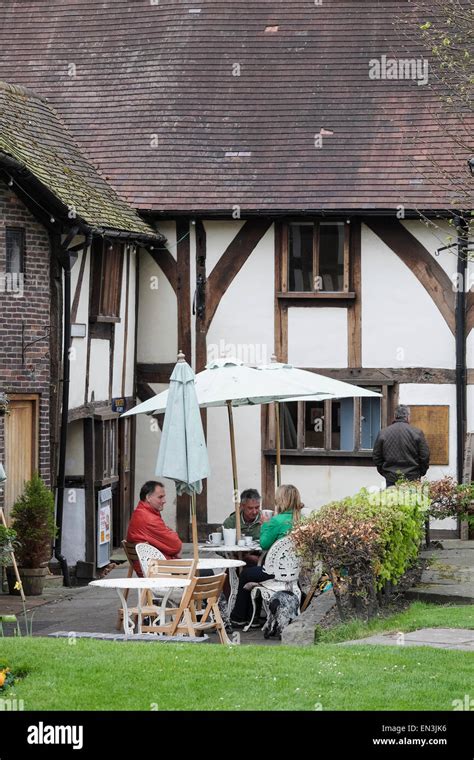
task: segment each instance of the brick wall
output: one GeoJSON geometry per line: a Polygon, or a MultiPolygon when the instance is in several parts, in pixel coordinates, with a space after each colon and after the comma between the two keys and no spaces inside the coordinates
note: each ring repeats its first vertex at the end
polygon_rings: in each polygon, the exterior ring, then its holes
{"type": "MultiPolygon", "coordinates": [[[[49,339],[42,340],[25,350],[25,363],[22,363],[22,320],[24,324],[25,343],[29,343],[48,333],[50,320],[50,246],[47,232],[5,183],[0,182],[0,274],[4,275],[6,266],[5,227],[23,227],[25,237],[25,271],[22,297],[11,292],[10,283],[0,278],[0,390],[9,393],[39,394],[39,472],[47,484],[51,485],[49,416],[50,372],[49,339]]],[[[0,419],[0,461],[5,462],[4,439],[4,419],[0,419]]]]}

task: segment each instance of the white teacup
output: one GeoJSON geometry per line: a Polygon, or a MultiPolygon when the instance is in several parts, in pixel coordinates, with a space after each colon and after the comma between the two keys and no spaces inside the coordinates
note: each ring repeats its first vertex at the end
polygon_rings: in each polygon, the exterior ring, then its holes
{"type": "Polygon", "coordinates": [[[222,534],[219,532],[215,532],[210,534],[208,538],[210,543],[214,544],[215,545],[220,545],[222,542],[222,534]]]}
{"type": "Polygon", "coordinates": [[[261,510],[262,514],[267,520],[274,516],[274,512],[272,510],[268,509],[265,509],[261,510]]]}
{"type": "Polygon", "coordinates": [[[224,541],[224,545],[229,546],[235,546],[236,542],[236,529],[228,529],[224,528],[223,531],[224,541]]]}
{"type": "Polygon", "coordinates": [[[245,536],[245,545],[249,547],[250,546],[253,544],[253,540],[252,536],[245,536]]]}
{"type": "Polygon", "coordinates": [[[241,538],[238,542],[238,546],[244,547],[246,546],[246,542],[245,538],[241,538]]]}

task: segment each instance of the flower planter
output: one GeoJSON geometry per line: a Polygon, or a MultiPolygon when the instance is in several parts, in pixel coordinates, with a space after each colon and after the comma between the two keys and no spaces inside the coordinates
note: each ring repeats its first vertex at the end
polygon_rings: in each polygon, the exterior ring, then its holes
{"type": "MultiPolygon", "coordinates": [[[[25,596],[40,596],[43,592],[45,578],[48,573],[48,567],[42,568],[19,568],[19,572],[25,596]]],[[[7,567],[7,577],[9,594],[20,596],[20,590],[14,588],[17,581],[13,566],[7,567]]]]}

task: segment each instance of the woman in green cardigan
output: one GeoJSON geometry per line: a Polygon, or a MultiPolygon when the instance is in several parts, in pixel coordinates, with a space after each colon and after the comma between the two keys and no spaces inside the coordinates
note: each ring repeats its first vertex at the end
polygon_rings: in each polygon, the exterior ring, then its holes
{"type": "MultiPolygon", "coordinates": [[[[299,521],[301,516],[301,510],[303,506],[298,489],[292,485],[281,485],[277,490],[275,496],[275,515],[267,521],[263,521],[260,532],[260,545],[263,550],[267,550],[278,540],[286,536],[299,521]]],[[[245,567],[239,576],[239,587],[234,607],[231,614],[231,623],[238,628],[246,625],[252,614],[251,593],[243,587],[249,582],[260,583],[275,577],[264,572],[261,566],[245,567]]]]}

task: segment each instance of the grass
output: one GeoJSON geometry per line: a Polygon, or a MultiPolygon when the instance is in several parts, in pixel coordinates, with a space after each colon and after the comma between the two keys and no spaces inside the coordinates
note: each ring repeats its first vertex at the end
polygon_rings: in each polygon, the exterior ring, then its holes
{"type": "Polygon", "coordinates": [[[319,643],[335,643],[355,639],[367,637],[380,632],[408,632],[423,628],[439,627],[446,628],[459,628],[474,629],[474,605],[443,605],[429,604],[422,602],[414,602],[407,610],[388,617],[378,617],[373,619],[368,623],[356,620],[341,624],[331,629],[320,629],[319,643]]]}
{"type": "MultiPolygon", "coordinates": [[[[452,710],[452,701],[472,692],[474,677],[474,657],[471,653],[421,647],[351,646],[346,648],[327,642],[308,648],[251,646],[229,647],[214,645],[123,643],[77,639],[72,646],[67,639],[38,638],[0,638],[0,668],[5,665],[24,676],[5,696],[23,700],[25,710],[205,710],[306,710],[452,710]]],[[[339,639],[382,630],[410,630],[423,626],[474,627],[472,609],[464,607],[440,607],[416,603],[407,611],[386,620],[377,620],[362,629],[360,623],[341,626],[324,636],[339,639]]]]}

